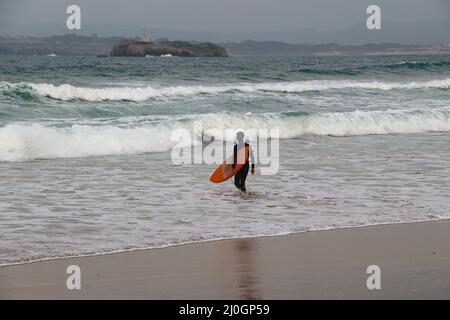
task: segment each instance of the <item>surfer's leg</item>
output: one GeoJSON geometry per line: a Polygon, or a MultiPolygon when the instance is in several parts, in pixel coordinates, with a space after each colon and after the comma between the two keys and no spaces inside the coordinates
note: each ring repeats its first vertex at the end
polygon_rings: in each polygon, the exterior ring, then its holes
{"type": "Polygon", "coordinates": [[[246,188],[245,184],[246,180],[249,170],[249,166],[247,163],[239,173],[241,173],[241,188],[240,188],[242,192],[246,192],[246,188]]]}
{"type": "Polygon", "coordinates": [[[245,181],[247,177],[249,170],[249,165],[247,164],[234,176],[235,180],[234,179],[235,185],[236,187],[243,192],[246,192],[245,181]]]}
{"type": "Polygon", "coordinates": [[[242,190],[242,182],[241,171],[237,173],[234,178],[234,183],[237,189],[242,190]]]}

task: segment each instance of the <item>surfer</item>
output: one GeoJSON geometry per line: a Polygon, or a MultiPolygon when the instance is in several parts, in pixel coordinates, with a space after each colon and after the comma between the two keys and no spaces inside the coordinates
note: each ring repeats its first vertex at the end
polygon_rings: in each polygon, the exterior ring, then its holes
{"type": "Polygon", "coordinates": [[[254,175],[255,171],[255,166],[254,155],[252,149],[249,144],[244,142],[244,136],[245,138],[244,132],[240,131],[236,135],[237,144],[234,147],[234,156],[233,154],[234,160],[232,166],[234,170],[236,164],[242,164],[245,160],[245,164],[243,168],[235,174],[235,178],[234,183],[237,188],[243,192],[246,192],[245,182],[248,174],[250,165],[249,164],[249,157],[251,162],[251,174],[254,175]],[[245,152],[249,152],[249,156],[244,156],[245,152]]]}
{"type": "Polygon", "coordinates": [[[201,136],[202,143],[207,145],[208,144],[214,143],[215,141],[215,137],[213,136],[211,136],[209,141],[205,140],[204,134],[202,131],[202,138],[201,136]]]}

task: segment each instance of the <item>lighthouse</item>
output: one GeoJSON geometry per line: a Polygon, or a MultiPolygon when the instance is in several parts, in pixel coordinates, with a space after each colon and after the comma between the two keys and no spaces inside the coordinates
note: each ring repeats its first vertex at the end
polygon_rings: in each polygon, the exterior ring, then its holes
{"type": "Polygon", "coordinates": [[[149,29],[146,25],[144,28],[144,32],[142,40],[145,42],[150,42],[149,31],[149,29]]]}

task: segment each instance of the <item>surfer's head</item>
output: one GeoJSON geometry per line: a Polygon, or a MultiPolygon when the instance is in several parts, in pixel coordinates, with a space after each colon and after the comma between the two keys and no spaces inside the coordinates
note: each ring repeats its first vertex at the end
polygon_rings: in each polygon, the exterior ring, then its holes
{"type": "Polygon", "coordinates": [[[243,142],[245,134],[244,136],[244,132],[240,131],[238,133],[237,131],[236,138],[238,142],[243,142]]]}

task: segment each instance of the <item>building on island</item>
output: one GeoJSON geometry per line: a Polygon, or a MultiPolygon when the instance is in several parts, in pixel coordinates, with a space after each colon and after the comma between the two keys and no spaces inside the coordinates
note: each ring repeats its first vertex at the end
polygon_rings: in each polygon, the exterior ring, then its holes
{"type": "Polygon", "coordinates": [[[144,32],[142,40],[144,41],[142,42],[150,42],[149,31],[149,29],[146,25],[144,28],[144,32]]]}

